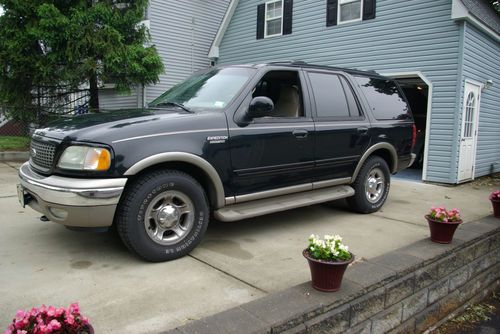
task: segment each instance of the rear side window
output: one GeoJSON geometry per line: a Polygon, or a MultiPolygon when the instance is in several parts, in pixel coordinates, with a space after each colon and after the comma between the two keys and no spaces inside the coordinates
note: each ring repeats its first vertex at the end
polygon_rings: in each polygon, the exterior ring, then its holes
{"type": "Polygon", "coordinates": [[[310,72],[308,74],[311,84],[316,105],[317,117],[334,117],[338,118],[359,117],[359,111],[350,87],[345,79],[333,74],[310,72]]]}
{"type": "Polygon", "coordinates": [[[355,76],[356,79],[368,100],[374,116],[377,120],[402,120],[411,119],[410,111],[406,102],[401,92],[394,81],[367,77],[355,76]]]}

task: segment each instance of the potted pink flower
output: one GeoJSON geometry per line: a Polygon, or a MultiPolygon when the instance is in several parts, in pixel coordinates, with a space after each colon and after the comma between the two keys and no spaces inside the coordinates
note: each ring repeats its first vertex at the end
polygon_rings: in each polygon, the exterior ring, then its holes
{"type": "Polygon", "coordinates": [[[489,198],[491,201],[493,207],[493,211],[494,217],[499,218],[500,218],[500,190],[497,190],[491,193],[489,198]]]}
{"type": "Polygon", "coordinates": [[[354,261],[354,255],[349,251],[347,246],[343,244],[342,239],[339,235],[332,236],[330,235],[325,235],[323,240],[318,237],[320,236],[312,235],[308,238],[309,244],[307,248],[303,251],[303,256],[307,259],[310,268],[313,288],[321,291],[330,292],[339,290],[340,288],[344,273],[349,264],[354,261]]]}
{"type": "Polygon", "coordinates": [[[95,333],[87,318],[81,315],[78,303],[73,303],[67,308],[48,306],[43,305],[39,308],[32,308],[30,311],[18,310],[15,317],[4,333],[5,334],[91,334],[95,333]]]}
{"type": "Polygon", "coordinates": [[[430,211],[425,217],[427,220],[430,228],[431,240],[438,243],[444,243],[446,244],[451,242],[456,229],[457,229],[458,225],[462,223],[462,221],[459,210],[455,208],[451,210],[447,210],[443,207],[431,207],[430,211]]]}

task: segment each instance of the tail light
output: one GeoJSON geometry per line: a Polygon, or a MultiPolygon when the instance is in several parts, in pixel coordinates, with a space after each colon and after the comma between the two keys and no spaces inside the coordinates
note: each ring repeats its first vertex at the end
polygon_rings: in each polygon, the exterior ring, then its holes
{"type": "Polygon", "coordinates": [[[412,143],[411,147],[413,151],[414,146],[415,148],[417,134],[417,130],[415,124],[413,124],[412,131],[412,143]]]}

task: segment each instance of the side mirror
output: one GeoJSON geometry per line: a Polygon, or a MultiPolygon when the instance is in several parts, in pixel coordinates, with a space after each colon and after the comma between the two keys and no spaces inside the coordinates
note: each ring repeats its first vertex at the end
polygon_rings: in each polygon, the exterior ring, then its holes
{"type": "Polygon", "coordinates": [[[250,119],[262,117],[269,116],[274,109],[274,105],[273,101],[269,98],[264,96],[257,96],[251,100],[247,113],[247,118],[250,119]]]}

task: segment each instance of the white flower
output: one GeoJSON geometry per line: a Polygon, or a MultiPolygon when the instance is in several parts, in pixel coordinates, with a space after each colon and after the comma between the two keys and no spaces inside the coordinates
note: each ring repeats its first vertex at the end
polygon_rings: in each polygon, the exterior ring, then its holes
{"type": "Polygon", "coordinates": [[[348,252],[348,246],[346,246],[342,244],[340,244],[339,247],[339,249],[343,251],[348,252]]]}
{"type": "Polygon", "coordinates": [[[325,235],[324,238],[325,240],[330,241],[334,239],[334,237],[330,235],[325,235]]]}
{"type": "Polygon", "coordinates": [[[335,235],[333,239],[336,241],[342,241],[342,237],[339,235],[335,235]]]}

